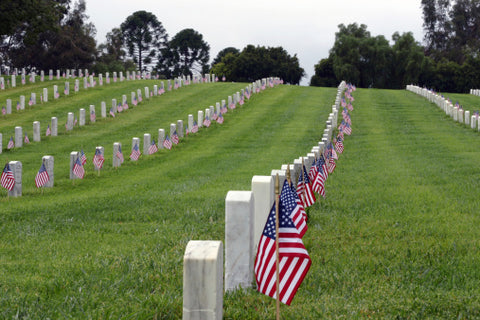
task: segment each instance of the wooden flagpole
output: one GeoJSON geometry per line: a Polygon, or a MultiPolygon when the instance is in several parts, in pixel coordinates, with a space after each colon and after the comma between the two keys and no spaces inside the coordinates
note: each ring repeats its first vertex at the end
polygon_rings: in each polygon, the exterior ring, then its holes
{"type": "Polygon", "coordinates": [[[279,176],[277,172],[275,183],[275,198],[276,220],[276,236],[275,240],[276,250],[276,319],[279,320],[280,318],[280,285],[279,266],[280,262],[279,247],[279,215],[280,195],[279,176]]]}
{"type": "Polygon", "coordinates": [[[290,164],[287,164],[287,168],[286,173],[287,181],[290,187],[291,187],[292,183],[291,179],[290,164]]]}

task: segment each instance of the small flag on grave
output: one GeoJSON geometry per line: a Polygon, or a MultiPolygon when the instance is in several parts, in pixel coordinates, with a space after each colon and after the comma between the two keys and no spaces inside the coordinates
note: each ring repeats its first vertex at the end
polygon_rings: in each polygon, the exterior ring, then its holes
{"type": "Polygon", "coordinates": [[[218,122],[216,123],[222,124],[224,121],[224,119],[221,113],[220,113],[216,121],[218,122]]]}
{"type": "Polygon", "coordinates": [[[167,149],[171,149],[172,147],[172,143],[168,135],[167,134],[163,143],[163,146],[167,149]]]}
{"type": "Polygon", "coordinates": [[[156,153],[158,150],[158,148],[156,144],[154,139],[152,139],[152,141],[149,147],[148,151],[150,155],[156,153]]]}
{"type": "Polygon", "coordinates": [[[135,144],[130,155],[130,159],[133,161],[137,161],[139,158],[141,154],[140,150],[139,149],[138,144],[135,144]]]}
{"type": "Polygon", "coordinates": [[[299,179],[297,185],[297,193],[299,197],[302,201],[304,207],[307,208],[314,204],[316,200],[314,193],[313,193],[311,184],[307,174],[305,166],[303,165],[301,170],[303,171],[299,174],[299,179]]]}
{"type": "Polygon", "coordinates": [[[85,154],[83,150],[84,149],[81,149],[80,156],[82,166],[85,165],[85,164],[87,161],[86,155],[85,154]]]}
{"type": "Polygon", "coordinates": [[[45,166],[43,162],[35,178],[35,183],[37,188],[44,186],[49,180],[49,176],[45,166]]]}
{"type": "Polygon", "coordinates": [[[2,115],[6,115],[6,109],[4,105],[2,108],[2,115]]]}
{"type": "Polygon", "coordinates": [[[207,115],[204,120],[203,124],[204,126],[209,127],[211,123],[210,119],[209,119],[208,115],[207,115]]]}
{"type": "Polygon", "coordinates": [[[13,137],[11,137],[7,145],[7,149],[11,149],[15,146],[14,145],[13,137]]]}
{"type": "Polygon", "coordinates": [[[113,112],[113,108],[110,108],[109,114],[113,117],[115,118],[115,113],[113,112]]]}
{"type": "Polygon", "coordinates": [[[21,107],[20,102],[17,101],[16,107],[17,111],[20,110],[21,107]]]}
{"type": "Polygon", "coordinates": [[[198,125],[196,121],[194,121],[193,126],[191,130],[191,133],[195,133],[198,132],[198,125]]]}
{"type": "Polygon", "coordinates": [[[92,161],[96,168],[101,169],[103,166],[104,160],[105,160],[103,155],[101,153],[100,149],[96,149],[95,154],[92,161]]]}
{"type": "Polygon", "coordinates": [[[10,168],[9,163],[6,163],[5,167],[4,167],[0,180],[2,188],[3,187],[9,191],[13,190],[15,183],[15,181],[13,173],[11,169],[10,168]]]}
{"type": "Polygon", "coordinates": [[[96,120],[96,115],[94,111],[92,110],[90,114],[90,121],[93,122],[96,120]]]}
{"type": "Polygon", "coordinates": [[[124,158],[121,148],[120,144],[118,147],[118,152],[117,150],[116,156],[120,161],[120,163],[123,163],[124,162],[124,158]]]}
{"type": "Polygon", "coordinates": [[[171,137],[171,140],[176,146],[179,142],[179,138],[176,130],[175,130],[171,137]]]}
{"type": "Polygon", "coordinates": [[[27,133],[25,133],[24,142],[25,144],[29,144],[30,142],[29,138],[28,137],[27,133]]]}
{"type": "Polygon", "coordinates": [[[85,172],[83,165],[80,161],[81,160],[77,157],[76,161],[73,167],[73,171],[74,175],[81,179],[83,179],[84,178],[85,172]]]}

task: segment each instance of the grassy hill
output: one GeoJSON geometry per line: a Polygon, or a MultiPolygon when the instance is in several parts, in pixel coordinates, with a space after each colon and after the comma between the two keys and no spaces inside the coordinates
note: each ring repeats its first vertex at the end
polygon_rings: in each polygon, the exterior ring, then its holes
{"type": "MultiPolygon", "coordinates": [[[[156,139],[158,128],[169,129],[169,124],[214,104],[246,86],[238,83],[219,83],[188,86],[147,101],[117,116],[65,133],[63,127],[68,112],[96,105],[98,119],[100,100],[110,101],[139,88],[159,83],[152,81],[134,81],[92,89],[0,118],[0,130],[6,139],[17,125],[27,128],[31,140],[32,121],[39,120],[42,125],[42,141],[0,154],[0,163],[17,159],[23,163],[23,197],[8,200],[4,189],[0,194],[0,318],[151,319],[178,319],[182,313],[182,268],[185,246],[190,239],[224,240],[224,200],[228,190],[250,190],[252,175],[268,175],[270,171],[307,153],[320,139],[336,93],[334,88],[281,86],[253,96],[245,105],[227,113],[223,125],[216,124],[184,139],[170,151],[162,150],[151,156],[143,155],[138,163],[127,161],[117,171],[111,167],[113,142],[121,141],[127,159],[133,138],[150,132],[156,139]],[[41,157],[46,154],[55,156],[55,187],[39,192],[32,181],[41,164],[41,157]],[[84,149],[89,159],[85,180],[73,182],[68,179],[70,151],[84,149]],[[106,161],[100,177],[94,173],[91,161],[96,145],[105,146],[106,161]],[[51,116],[59,117],[59,137],[44,137],[44,131],[51,116]]],[[[303,239],[312,259],[312,266],[290,307],[282,306],[282,316],[287,319],[350,318],[393,318],[470,319],[480,317],[479,288],[480,237],[477,193],[480,170],[478,166],[480,134],[455,123],[432,104],[412,93],[401,91],[359,89],[354,93],[353,134],[347,138],[335,172],[327,181],[327,198],[309,209],[309,229],[303,239]]],[[[224,317],[230,319],[274,319],[275,301],[251,289],[225,295],[224,317]]],[[[18,90],[14,96],[33,91],[27,86],[18,90]]],[[[11,92],[0,92],[0,101],[4,101],[11,92]]],[[[479,97],[458,96],[470,100],[479,97]]]]}

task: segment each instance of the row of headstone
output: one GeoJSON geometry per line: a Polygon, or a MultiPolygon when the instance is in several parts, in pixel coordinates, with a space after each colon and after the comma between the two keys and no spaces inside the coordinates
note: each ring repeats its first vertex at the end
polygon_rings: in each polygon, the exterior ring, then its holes
{"type": "MultiPolygon", "coordinates": [[[[406,90],[413,92],[426,98],[429,102],[434,103],[456,122],[462,123],[471,128],[480,131],[480,125],[479,116],[478,112],[473,114],[468,110],[464,110],[461,106],[457,104],[453,105],[453,104],[450,100],[435,92],[426,88],[422,88],[414,85],[407,85],[406,90]]],[[[475,91],[471,91],[471,94],[476,94],[475,91]]]]}
{"type": "MultiPolygon", "coordinates": [[[[223,260],[223,247],[221,241],[190,241],[187,245],[184,256],[183,319],[198,319],[202,318],[215,319],[221,319],[223,315],[223,290],[228,291],[251,287],[253,280],[255,251],[274,200],[274,177],[279,174],[281,186],[286,178],[286,169],[288,165],[282,165],[281,170],[272,170],[270,176],[252,176],[251,191],[229,191],[226,196],[225,203],[225,264],[223,260]]],[[[296,159],[288,166],[293,176],[301,170],[302,162],[310,166],[317,156],[324,152],[327,144],[330,140],[333,128],[336,127],[340,101],[337,98],[326,123],[326,128],[323,137],[307,156],[296,159]]],[[[338,88],[337,97],[341,96],[347,85],[342,81],[338,88]]],[[[261,90],[262,85],[266,85],[268,80],[253,83],[253,88],[261,90]]]]}

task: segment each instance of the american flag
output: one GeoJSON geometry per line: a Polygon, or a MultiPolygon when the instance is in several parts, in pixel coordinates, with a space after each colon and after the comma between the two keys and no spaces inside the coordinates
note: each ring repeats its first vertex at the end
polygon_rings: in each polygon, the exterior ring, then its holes
{"type": "Polygon", "coordinates": [[[179,142],[179,138],[176,130],[175,130],[171,137],[171,140],[176,146],[179,142]]]}
{"type": "Polygon", "coordinates": [[[132,104],[135,106],[137,106],[138,102],[136,97],[134,97],[133,100],[132,104]]]}
{"type": "Polygon", "coordinates": [[[342,154],[344,150],[344,146],[342,140],[342,139],[338,134],[337,139],[337,140],[335,144],[335,147],[338,153],[342,154]]]}
{"type": "Polygon", "coordinates": [[[4,105],[2,108],[2,115],[6,115],[6,109],[4,105]]]}
{"type": "Polygon", "coordinates": [[[334,147],[333,146],[332,142],[329,143],[329,148],[333,159],[336,160],[338,160],[338,156],[334,147]]]}
{"type": "Polygon", "coordinates": [[[327,178],[327,168],[324,161],[323,154],[317,161],[315,165],[317,166],[317,173],[313,182],[312,189],[314,191],[325,198],[325,182],[327,178]]]}
{"type": "Polygon", "coordinates": [[[16,109],[19,110],[20,110],[21,107],[20,102],[17,101],[16,109]]]}
{"type": "Polygon", "coordinates": [[[128,110],[129,107],[127,102],[125,100],[124,106],[123,104],[123,109],[126,110],[128,110]]]}
{"type": "Polygon", "coordinates": [[[92,110],[90,114],[90,121],[93,122],[96,120],[96,116],[94,111],[92,110]]]}
{"type": "Polygon", "coordinates": [[[121,145],[119,145],[118,148],[118,150],[116,154],[116,157],[119,158],[121,164],[122,163],[124,162],[124,157],[121,149],[121,145]]]}
{"type": "Polygon", "coordinates": [[[95,154],[92,161],[96,168],[100,169],[103,167],[104,159],[105,161],[104,157],[101,152],[100,149],[96,149],[95,154]]]}
{"type": "Polygon", "coordinates": [[[80,152],[81,165],[83,166],[87,161],[86,155],[85,154],[82,148],[80,152]]]}
{"type": "Polygon", "coordinates": [[[109,114],[113,117],[115,118],[115,113],[113,112],[113,108],[110,108],[109,114]]]}
{"type": "Polygon", "coordinates": [[[228,111],[225,103],[223,103],[221,109],[221,114],[223,114],[227,112],[228,111]]]}
{"type": "Polygon", "coordinates": [[[316,159],[311,166],[309,170],[308,176],[309,176],[310,181],[312,181],[312,190],[313,188],[313,181],[314,181],[316,176],[318,172],[318,167],[316,165],[316,159]]]}
{"type": "Polygon", "coordinates": [[[14,145],[13,137],[11,137],[7,145],[7,149],[11,149],[15,146],[14,145]]]}
{"type": "Polygon", "coordinates": [[[123,111],[123,107],[120,101],[117,106],[117,112],[121,113],[123,111]]]}
{"type": "Polygon", "coordinates": [[[186,126],[186,130],[185,134],[187,137],[190,132],[188,126],[186,126]]]}
{"type": "Polygon", "coordinates": [[[76,161],[73,167],[73,170],[72,170],[75,176],[76,176],[80,179],[83,179],[85,174],[85,171],[82,163],[81,163],[79,158],[77,157],[76,161]]]}
{"type": "Polygon", "coordinates": [[[76,116],[74,122],[73,126],[76,126],[78,122],[77,118],[76,116]]]}
{"type": "Polygon", "coordinates": [[[293,182],[291,184],[290,188],[292,193],[295,197],[296,202],[300,212],[305,222],[307,221],[307,215],[305,209],[301,200],[296,192],[296,188],[293,182]]]}
{"type": "Polygon", "coordinates": [[[46,132],[46,136],[52,135],[51,134],[51,130],[48,124],[47,126],[46,132]]]}
{"type": "Polygon", "coordinates": [[[167,134],[163,143],[163,145],[166,149],[170,149],[172,148],[172,144],[171,140],[170,140],[168,135],[167,134]]]}
{"type": "Polygon", "coordinates": [[[212,120],[216,121],[218,117],[216,110],[212,116],[212,120]]]}
{"type": "Polygon", "coordinates": [[[341,106],[345,108],[347,104],[346,103],[345,98],[342,98],[341,101],[341,106]]]}
{"type": "Polygon", "coordinates": [[[203,123],[204,126],[209,127],[211,123],[211,122],[208,116],[206,116],[203,123]]]}
{"type": "Polygon", "coordinates": [[[149,154],[153,154],[157,152],[158,150],[158,148],[156,144],[154,139],[152,139],[152,141],[150,145],[148,150],[149,154]]]}
{"type": "MultiPolygon", "coordinates": [[[[289,306],[309,269],[311,264],[311,260],[307,251],[304,246],[299,232],[290,217],[292,210],[296,210],[296,203],[292,196],[285,195],[288,191],[284,184],[279,205],[279,258],[280,260],[278,273],[280,277],[279,296],[281,302],[289,306]]],[[[255,277],[258,291],[273,298],[277,297],[276,288],[276,248],[275,244],[276,236],[276,223],[275,204],[274,204],[268,218],[259,242],[258,249],[254,265],[255,277]]]]}
{"type": "Polygon", "coordinates": [[[195,133],[198,132],[198,125],[196,121],[194,121],[193,126],[191,130],[191,133],[195,133]]]}
{"type": "Polygon", "coordinates": [[[135,144],[132,149],[130,156],[130,159],[134,161],[137,161],[139,158],[141,154],[140,150],[139,149],[138,144],[135,144]]]}
{"type": "Polygon", "coordinates": [[[290,215],[289,215],[293,223],[299,232],[300,236],[303,237],[306,232],[308,228],[306,222],[306,217],[307,217],[306,213],[300,200],[295,192],[291,188],[287,180],[285,180],[282,190],[285,189],[287,190],[281,194],[281,199],[282,203],[291,205],[293,203],[291,198],[292,198],[296,206],[289,209],[290,215]]]}
{"type": "Polygon", "coordinates": [[[217,121],[216,119],[217,123],[222,124],[224,121],[224,119],[221,113],[220,114],[217,119],[217,121]]]}
{"type": "Polygon", "coordinates": [[[246,88],[245,91],[245,95],[247,98],[248,101],[250,98],[250,93],[248,88],[246,88]]]}
{"type": "Polygon", "coordinates": [[[35,178],[35,183],[37,188],[44,186],[49,180],[49,176],[46,170],[44,163],[43,162],[35,178]]]}
{"type": "Polygon", "coordinates": [[[142,96],[141,94],[138,94],[138,102],[142,102],[143,101],[142,96]]]}
{"type": "Polygon", "coordinates": [[[226,81],[226,77],[224,76],[222,76],[222,80],[223,82],[226,81]]]}
{"type": "Polygon", "coordinates": [[[30,142],[29,138],[28,137],[27,133],[25,133],[24,142],[25,144],[29,144],[30,142]]]}
{"type": "Polygon", "coordinates": [[[32,97],[30,97],[28,105],[29,104],[31,107],[33,105],[33,101],[32,97]]]}
{"type": "Polygon", "coordinates": [[[336,167],[336,165],[335,161],[332,156],[331,151],[328,147],[327,149],[327,164],[328,174],[333,173],[336,167]]]}
{"type": "Polygon", "coordinates": [[[303,204],[305,208],[307,208],[314,204],[316,200],[314,193],[313,193],[311,184],[307,174],[305,166],[304,165],[302,171],[299,175],[299,179],[297,185],[297,193],[303,204]]]}
{"type": "MultiPolygon", "coordinates": [[[[347,123],[345,123],[343,127],[343,132],[348,135],[351,135],[352,131],[351,126],[347,123]]],[[[342,122],[343,124],[343,121],[342,122]]]]}
{"type": "Polygon", "coordinates": [[[13,190],[15,183],[15,181],[13,173],[11,169],[10,168],[9,163],[6,163],[0,179],[1,183],[1,186],[8,190],[9,191],[13,190]]]}

